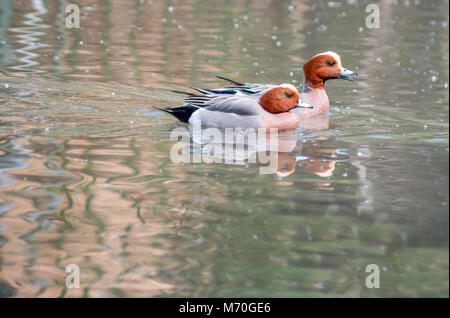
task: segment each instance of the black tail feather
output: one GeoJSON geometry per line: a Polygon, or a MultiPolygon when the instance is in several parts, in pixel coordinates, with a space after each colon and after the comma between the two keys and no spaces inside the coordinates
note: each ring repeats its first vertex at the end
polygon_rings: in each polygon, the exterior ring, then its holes
{"type": "Polygon", "coordinates": [[[172,90],[170,91],[174,93],[181,94],[191,96],[201,96],[201,95],[189,92],[182,91],[176,90],[172,90]]]}
{"type": "Polygon", "coordinates": [[[187,123],[188,123],[189,119],[194,112],[199,109],[198,107],[190,105],[184,105],[178,107],[172,108],[168,108],[166,109],[153,106],[153,107],[157,109],[165,112],[172,115],[182,122],[187,123]]]}
{"type": "Polygon", "coordinates": [[[211,92],[205,89],[198,88],[194,87],[190,87],[193,89],[198,91],[199,92],[200,92],[205,95],[211,94],[211,92]]]}
{"type": "Polygon", "coordinates": [[[238,86],[243,86],[246,84],[244,83],[243,83],[236,81],[220,76],[216,76],[217,78],[227,81],[232,84],[238,86]]]}

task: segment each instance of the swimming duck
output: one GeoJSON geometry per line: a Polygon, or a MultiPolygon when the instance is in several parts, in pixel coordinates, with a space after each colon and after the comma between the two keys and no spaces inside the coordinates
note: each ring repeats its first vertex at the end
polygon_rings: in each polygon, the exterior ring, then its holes
{"type": "Polygon", "coordinates": [[[192,124],[196,120],[200,121],[203,127],[230,128],[240,128],[244,129],[251,128],[276,128],[279,130],[295,129],[299,124],[299,117],[290,111],[297,108],[312,108],[312,106],[300,100],[299,93],[297,89],[291,84],[284,84],[277,86],[273,85],[264,90],[261,90],[258,95],[227,93],[223,91],[219,94],[206,90],[198,89],[202,94],[187,93],[181,92],[188,95],[183,105],[178,107],[165,109],[157,108],[172,115],[183,122],[192,124]]]}
{"type": "MultiPolygon", "coordinates": [[[[342,66],[341,59],[337,53],[331,51],[327,51],[316,55],[307,61],[303,67],[304,77],[304,81],[303,90],[300,96],[301,100],[313,106],[313,108],[307,109],[301,109],[293,111],[297,113],[300,119],[306,119],[328,112],[330,107],[329,100],[324,88],[325,82],[330,79],[342,79],[352,81],[350,76],[357,75],[357,73],[347,69],[342,66]]],[[[204,90],[202,91],[218,94],[227,94],[256,96],[260,96],[263,92],[275,86],[271,84],[261,84],[243,83],[218,76],[218,77],[227,81],[233,85],[218,89],[204,90]]]]}

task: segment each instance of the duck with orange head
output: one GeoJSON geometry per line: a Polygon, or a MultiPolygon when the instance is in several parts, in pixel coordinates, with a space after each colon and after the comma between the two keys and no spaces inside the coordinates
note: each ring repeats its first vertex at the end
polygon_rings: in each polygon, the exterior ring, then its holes
{"type": "Polygon", "coordinates": [[[351,76],[358,74],[345,68],[342,65],[340,56],[333,52],[330,51],[318,54],[306,62],[303,68],[305,78],[301,98],[305,102],[315,105],[313,109],[306,109],[300,113],[300,119],[306,119],[328,112],[330,106],[329,99],[324,87],[325,81],[332,79],[343,79],[352,81],[351,76]]]}
{"type": "Polygon", "coordinates": [[[199,121],[203,127],[232,128],[240,128],[244,129],[251,128],[275,128],[279,130],[285,130],[297,128],[299,124],[298,116],[289,112],[293,109],[298,108],[311,108],[312,106],[301,101],[299,92],[292,84],[283,84],[278,86],[270,87],[257,96],[241,94],[218,94],[207,92],[201,95],[190,93],[185,93],[189,96],[185,99],[185,104],[178,107],[166,109],[160,109],[178,118],[180,121],[192,124],[195,121],[199,121]]]}

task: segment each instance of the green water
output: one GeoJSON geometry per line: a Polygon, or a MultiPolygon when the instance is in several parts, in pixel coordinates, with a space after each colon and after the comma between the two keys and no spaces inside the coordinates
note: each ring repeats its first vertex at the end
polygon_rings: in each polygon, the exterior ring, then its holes
{"type": "Polygon", "coordinates": [[[65,1],[0,1],[0,297],[206,297],[211,296],[300,297],[449,297],[449,90],[449,32],[448,1],[380,1],[380,29],[368,29],[365,24],[367,1],[80,1],[81,29],[65,28],[65,1]],[[325,84],[331,103],[330,114],[313,127],[301,127],[290,136],[291,149],[280,152],[277,174],[261,174],[258,163],[238,165],[220,163],[176,164],[170,158],[170,131],[184,125],[151,107],[179,106],[183,98],[169,91],[193,86],[214,88],[224,84],[214,76],[221,75],[247,82],[302,84],[301,65],[312,55],[329,49],[340,53],[344,66],[359,73],[355,82],[334,80],[325,84]],[[81,269],[80,289],[66,289],[66,265],[77,264],[81,269]],[[380,269],[380,289],[370,289],[365,286],[367,264],[377,264],[380,269]]]}

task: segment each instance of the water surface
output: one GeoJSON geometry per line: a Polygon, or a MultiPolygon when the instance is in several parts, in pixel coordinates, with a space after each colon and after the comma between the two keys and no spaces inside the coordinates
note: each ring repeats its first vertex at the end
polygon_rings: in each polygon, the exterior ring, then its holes
{"type": "Polygon", "coordinates": [[[371,1],[156,1],[80,1],[81,29],[65,28],[65,1],[1,1],[0,7],[0,297],[217,297],[247,296],[256,297],[449,297],[449,186],[448,1],[380,1],[381,28],[367,29],[365,7],[371,1]],[[169,91],[194,86],[217,88],[223,84],[215,75],[228,76],[244,82],[302,83],[301,65],[314,54],[329,50],[340,53],[345,67],[359,72],[356,82],[332,80],[326,84],[332,111],[314,127],[300,128],[291,135],[289,147],[279,153],[278,174],[260,174],[259,164],[175,164],[170,159],[170,131],[184,125],[152,108],[180,105],[182,97],[169,91]],[[81,289],[66,289],[65,284],[67,264],[79,264],[81,271],[81,289]],[[381,271],[381,289],[367,289],[365,284],[367,264],[377,264],[381,271]]]}

